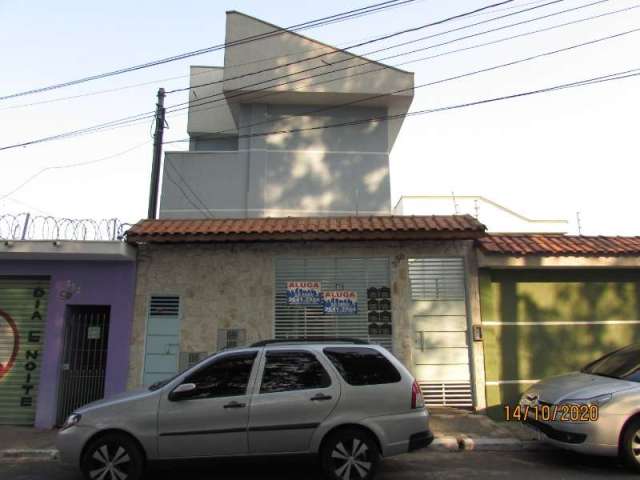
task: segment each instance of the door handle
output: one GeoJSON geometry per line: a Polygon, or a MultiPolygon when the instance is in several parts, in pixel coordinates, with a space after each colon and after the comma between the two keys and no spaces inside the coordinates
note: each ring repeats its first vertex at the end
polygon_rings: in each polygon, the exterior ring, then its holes
{"type": "Polygon", "coordinates": [[[310,398],[312,399],[309,400],[314,401],[323,401],[332,399],[332,396],[328,395],[320,394],[320,393],[310,398]]]}
{"type": "Polygon", "coordinates": [[[241,403],[234,401],[231,402],[223,406],[223,408],[227,409],[228,408],[242,408],[246,407],[246,404],[245,403],[241,403]]]}

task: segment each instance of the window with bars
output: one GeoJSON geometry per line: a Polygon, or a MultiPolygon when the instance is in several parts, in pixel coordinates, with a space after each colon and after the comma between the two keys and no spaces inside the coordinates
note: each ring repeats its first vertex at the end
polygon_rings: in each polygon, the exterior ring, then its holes
{"type": "Polygon", "coordinates": [[[368,296],[372,288],[388,292],[390,285],[390,266],[388,257],[278,257],[275,262],[276,292],[274,338],[319,337],[355,337],[379,344],[391,349],[392,337],[391,299],[375,308],[390,308],[383,314],[370,315],[368,296]],[[357,292],[357,310],[355,314],[334,314],[324,313],[323,305],[295,305],[289,304],[287,293],[287,282],[293,281],[320,282],[322,291],[344,290],[357,292]]]}

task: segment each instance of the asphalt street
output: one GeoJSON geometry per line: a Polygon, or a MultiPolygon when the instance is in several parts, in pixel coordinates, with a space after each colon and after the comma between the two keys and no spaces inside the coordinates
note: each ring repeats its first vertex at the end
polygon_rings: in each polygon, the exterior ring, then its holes
{"type": "MultiPolygon", "coordinates": [[[[498,479],[513,478],[518,480],[589,479],[638,479],[638,475],[626,469],[614,459],[582,456],[568,452],[556,451],[528,452],[446,452],[425,451],[385,459],[378,480],[451,479],[498,479]]],[[[268,461],[209,463],[195,465],[191,463],[178,466],[165,466],[151,470],[145,478],[152,480],[288,480],[317,480],[314,463],[306,461],[268,461]]],[[[34,462],[30,463],[0,463],[0,479],[5,480],[80,480],[81,476],[74,470],[53,462],[34,462]]]]}

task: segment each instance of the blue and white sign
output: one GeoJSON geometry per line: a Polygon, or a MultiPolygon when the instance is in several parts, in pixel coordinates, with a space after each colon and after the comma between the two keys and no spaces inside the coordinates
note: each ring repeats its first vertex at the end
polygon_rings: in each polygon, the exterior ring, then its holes
{"type": "Polygon", "coordinates": [[[328,291],[323,293],[323,308],[325,314],[352,315],[357,314],[357,292],[344,290],[340,290],[338,291],[328,291]]]}
{"type": "Polygon", "coordinates": [[[315,281],[291,281],[287,283],[287,299],[289,305],[318,305],[322,304],[321,282],[315,281]]]}

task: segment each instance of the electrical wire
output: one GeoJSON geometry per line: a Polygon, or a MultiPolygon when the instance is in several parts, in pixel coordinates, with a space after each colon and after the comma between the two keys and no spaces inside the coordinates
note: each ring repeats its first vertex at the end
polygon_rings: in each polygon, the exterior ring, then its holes
{"type": "Polygon", "coordinates": [[[173,178],[169,180],[180,190],[183,195],[189,202],[189,203],[206,216],[212,219],[214,216],[200,196],[192,189],[190,185],[187,181],[181,174],[179,170],[175,167],[170,159],[166,159],[164,163],[165,167],[167,164],[171,169],[181,180],[184,185],[194,197],[201,207],[198,207],[191,202],[189,198],[184,191],[173,178]]]}
{"type": "MultiPolygon", "coordinates": [[[[315,114],[366,102],[391,95],[399,94],[425,87],[432,86],[467,77],[500,69],[535,60],[541,58],[573,50],[579,48],[595,44],[639,32],[640,28],[634,29],[583,42],[566,47],[545,52],[504,63],[441,79],[406,88],[369,96],[349,102],[343,103],[338,106],[332,106],[324,107],[302,113],[305,115],[310,115],[315,114]]],[[[259,125],[267,123],[272,123],[279,120],[267,120],[246,125],[239,127],[238,130],[252,128],[259,125]]],[[[223,135],[232,131],[230,130],[222,130],[224,131],[212,132],[211,135],[223,135]]]]}
{"type": "MultiPolygon", "coordinates": [[[[442,107],[420,110],[401,114],[380,116],[340,123],[313,127],[280,130],[240,135],[237,137],[242,138],[287,134],[357,125],[368,123],[393,120],[457,109],[486,104],[533,95],[582,86],[591,85],[604,82],[640,76],[640,66],[632,69],[624,71],[553,86],[545,88],[485,99],[442,107]]],[[[165,144],[182,143],[190,139],[183,139],[167,142],[165,144]]]]}
{"type": "MultiPolygon", "coordinates": [[[[23,147],[44,142],[91,133],[120,126],[121,124],[147,120],[145,119],[152,118],[155,114],[154,110],[134,115],[76,130],[62,133],[29,141],[4,147],[0,147],[0,151],[12,148],[23,147]]],[[[428,26],[433,26],[457,19],[467,15],[499,5],[513,1],[514,0],[508,0],[503,2],[497,3],[430,23],[391,34],[378,37],[375,41],[385,39],[411,31],[416,31],[427,27],[428,26]]],[[[492,19],[486,21],[490,21],[531,10],[537,7],[530,8],[492,19]]],[[[542,5],[544,6],[564,1],[566,0],[555,0],[542,5]]],[[[179,104],[168,107],[169,109],[184,104],[179,104]]],[[[483,21],[473,25],[487,22],[483,21]]],[[[599,0],[603,2],[609,0],[599,0]]],[[[302,73],[298,71],[296,74],[302,73]]],[[[273,82],[273,79],[268,80],[273,82]]]]}
{"type": "Polygon", "coordinates": [[[151,143],[152,142],[148,140],[144,142],[133,146],[124,150],[111,155],[88,161],[80,162],[69,164],[45,167],[29,177],[12,190],[7,193],[0,196],[0,201],[1,201],[14,194],[41,175],[47,171],[71,168],[89,165],[101,162],[122,156],[128,153],[151,143]]]}
{"type": "Polygon", "coordinates": [[[351,18],[357,13],[363,14],[368,11],[377,12],[383,10],[385,5],[389,7],[399,4],[408,4],[416,0],[388,0],[382,2],[328,16],[294,25],[284,29],[277,27],[273,31],[247,37],[232,42],[228,42],[148,62],[115,70],[60,83],[0,96],[0,100],[6,100],[12,98],[39,93],[118,75],[168,63],[196,56],[230,47],[244,44],[278,35],[288,31],[299,31],[312,28],[316,28],[325,24],[334,23],[343,17],[347,19],[351,18]]]}

